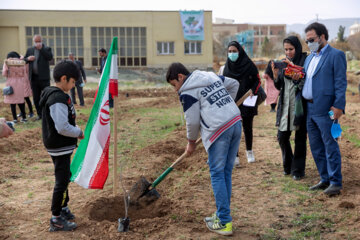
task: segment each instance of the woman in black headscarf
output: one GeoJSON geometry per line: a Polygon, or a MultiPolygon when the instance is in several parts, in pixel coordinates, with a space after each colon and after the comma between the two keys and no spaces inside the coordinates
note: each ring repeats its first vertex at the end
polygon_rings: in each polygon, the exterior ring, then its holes
{"type": "MultiPolygon", "coordinates": [[[[290,77],[284,75],[284,69],[276,69],[274,63],[272,63],[272,67],[274,75],[275,87],[280,90],[280,95],[277,112],[276,122],[276,126],[278,126],[278,139],[282,154],[284,171],[284,175],[292,174],[294,180],[301,180],[305,175],[306,145],[306,141],[307,135],[305,110],[306,104],[301,95],[301,90],[304,84],[305,79],[294,80],[294,76],[290,77]],[[295,130],[295,148],[293,153],[291,146],[290,141],[291,132],[295,130]]],[[[283,45],[286,57],[283,61],[298,66],[303,66],[307,54],[302,52],[302,46],[299,40],[296,36],[289,36],[283,40],[283,45]]]]}
{"type": "MultiPolygon", "coordinates": [[[[250,59],[239,43],[236,41],[231,41],[228,46],[228,56],[222,75],[238,80],[240,84],[237,95],[235,101],[241,98],[248,90],[252,89],[252,95],[256,95],[257,91],[261,84],[258,70],[254,63],[250,59]]],[[[245,136],[246,148],[247,159],[249,163],[255,162],[254,154],[252,149],[253,131],[252,133],[253,123],[253,119],[256,114],[257,116],[257,106],[253,107],[248,107],[241,104],[239,107],[241,113],[243,124],[243,128],[245,136]]],[[[235,166],[239,166],[239,161],[238,156],[235,161],[235,166]]]]}

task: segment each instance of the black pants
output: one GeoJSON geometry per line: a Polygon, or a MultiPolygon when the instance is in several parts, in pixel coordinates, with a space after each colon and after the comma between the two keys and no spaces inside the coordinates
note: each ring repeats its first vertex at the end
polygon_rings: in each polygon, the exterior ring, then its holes
{"type": "Polygon", "coordinates": [[[55,184],[53,192],[52,202],[51,209],[53,215],[55,216],[59,216],[61,211],[62,207],[66,207],[69,200],[68,189],[68,185],[70,181],[71,174],[70,169],[70,158],[71,154],[66,154],[68,155],[55,156],[51,156],[52,159],[54,164],[55,172],[55,184]]]}
{"type": "Polygon", "coordinates": [[[278,131],[278,141],[281,149],[282,155],[283,164],[284,172],[297,176],[301,177],[305,175],[306,151],[306,144],[307,136],[306,125],[299,127],[299,129],[295,131],[295,148],[293,154],[290,141],[291,131],[278,131]]]}
{"type": "Polygon", "coordinates": [[[275,110],[276,109],[276,105],[278,104],[274,103],[269,105],[271,106],[271,110],[275,110]]]}
{"type": "MultiPolygon", "coordinates": [[[[10,106],[12,114],[14,120],[17,120],[16,108],[16,104],[10,104],[10,106]]],[[[25,107],[25,103],[21,103],[23,104],[18,104],[19,108],[20,108],[21,114],[24,119],[26,119],[25,107]]]]}
{"type": "Polygon", "coordinates": [[[245,138],[246,148],[246,150],[252,150],[253,134],[253,122],[254,116],[243,116],[242,118],[243,130],[245,138]]]}
{"type": "Polygon", "coordinates": [[[82,105],[83,107],[84,103],[83,88],[77,85],[74,85],[76,86],[70,90],[71,96],[71,97],[73,104],[76,104],[76,97],[75,88],[76,87],[80,103],[81,107],[82,105]]]}
{"type": "Polygon", "coordinates": [[[39,80],[36,75],[32,75],[31,83],[31,87],[33,92],[33,97],[34,103],[37,113],[37,115],[41,117],[41,108],[39,104],[41,92],[45,87],[50,86],[50,80],[39,80]]]}
{"type": "Polygon", "coordinates": [[[33,114],[33,110],[31,101],[29,97],[26,97],[25,100],[27,104],[29,109],[29,113],[32,114],[33,114]]]}

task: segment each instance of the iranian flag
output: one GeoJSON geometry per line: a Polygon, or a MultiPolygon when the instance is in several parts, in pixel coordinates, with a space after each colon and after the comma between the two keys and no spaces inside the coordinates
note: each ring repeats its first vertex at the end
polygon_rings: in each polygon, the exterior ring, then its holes
{"type": "Polygon", "coordinates": [[[109,151],[110,135],[110,124],[109,101],[109,89],[112,94],[117,90],[118,67],[117,66],[117,37],[114,37],[112,43],[101,77],[95,101],[88,121],[84,133],[85,138],[81,141],[71,164],[71,172],[72,174],[71,181],[75,182],[84,188],[95,189],[102,189],[108,176],[109,151]]]}

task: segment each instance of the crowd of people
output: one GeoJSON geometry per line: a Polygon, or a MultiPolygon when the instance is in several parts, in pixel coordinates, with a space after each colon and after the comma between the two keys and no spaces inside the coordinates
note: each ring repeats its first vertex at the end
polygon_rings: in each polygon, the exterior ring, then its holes
{"type": "MultiPolygon", "coordinates": [[[[323,190],[326,195],[330,196],[339,194],[342,188],[341,157],[337,140],[338,135],[333,134],[333,128],[345,110],[345,94],[347,85],[345,53],[332,47],[328,43],[328,31],[323,24],[315,22],[305,28],[306,42],[310,50],[310,54],[303,52],[301,44],[297,36],[289,36],[283,40],[284,53],[286,57],[280,62],[270,61],[265,71],[266,87],[272,112],[276,111],[276,125],[278,129],[277,137],[282,155],[284,175],[292,175],[293,179],[297,181],[305,177],[306,149],[307,134],[310,142],[310,148],[320,176],[320,181],[308,190],[323,190]],[[295,131],[295,147],[293,152],[290,140],[291,133],[295,131]]],[[[180,63],[174,63],[169,66],[166,78],[168,83],[172,85],[179,95],[185,115],[188,141],[186,151],[189,156],[195,151],[197,135],[201,135],[203,144],[208,154],[208,162],[212,187],[216,205],[216,212],[204,220],[208,229],[222,235],[232,235],[232,218],[230,213],[232,168],[240,163],[237,156],[241,135],[241,128],[244,130],[248,162],[255,162],[255,157],[252,148],[252,125],[254,116],[257,115],[257,106],[246,106],[242,103],[237,107],[236,102],[250,89],[250,98],[258,94],[261,82],[257,68],[248,57],[238,42],[234,41],[229,43],[227,50],[227,60],[224,67],[220,69],[218,76],[211,72],[206,72],[197,70],[191,73],[180,63]]]]}
{"type": "MultiPolygon", "coordinates": [[[[286,57],[279,64],[273,61],[269,62],[263,76],[266,81],[267,102],[271,107],[271,112],[276,112],[277,139],[281,150],[284,175],[290,175],[297,181],[305,177],[307,138],[309,136],[310,148],[318,170],[320,181],[308,189],[313,190],[322,190],[329,196],[339,194],[342,188],[341,157],[338,142],[331,129],[345,111],[345,94],[347,85],[346,72],[346,60],[343,52],[331,47],[328,43],[328,31],[323,24],[315,22],[305,28],[306,42],[310,50],[310,54],[304,53],[298,36],[288,36],[283,41],[283,48],[286,57]],[[291,132],[295,132],[295,146],[293,151],[290,141],[291,132]],[[300,71],[288,71],[289,66],[300,71]]],[[[185,115],[188,141],[186,151],[189,156],[195,151],[196,146],[195,142],[199,134],[207,152],[210,175],[217,211],[203,220],[209,230],[224,235],[232,235],[231,199],[233,167],[240,164],[238,154],[242,130],[244,130],[247,160],[250,164],[256,161],[253,149],[253,121],[258,112],[258,103],[251,107],[242,103],[237,107],[236,102],[250,91],[250,98],[259,95],[261,88],[261,79],[257,68],[237,41],[231,41],[227,49],[227,61],[218,74],[197,70],[191,73],[182,63],[171,63],[165,78],[174,88],[179,95],[185,115]]],[[[80,61],[76,61],[73,54],[69,53],[69,60],[61,61],[55,66],[53,74],[56,86],[50,87],[50,75],[49,62],[53,57],[50,48],[44,45],[40,35],[34,35],[34,46],[28,49],[24,58],[15,52],[9,53],[3,67],[3,75],[7,78],[6,86],[12,86],[12,93],[5,95],[4,101],[10,104],[14,122],[17,121],[16,104],[20,107],[20,121],[26,122],[25,101],[28,105],[31,118],[34,114],[29,98],[32,94],[37,114],[37,119],[42,119],[42,127],[44,144],[54,163],[56,178],[51,209],[53,214],[50,220],[50,231],[75,230],[76,224],[69,221],[75,218],[67,206],[69,200],[67,187],[70,180],[70,157],[76,146],[77,139],[85,137],[82,131],[75,123],[76,114],[73,105],[76,101],[75,96],[75,85],[79,96],[80,105],[84,105],[82,88],[87,79],[80,61]],[[64,93],[71,90],[71,97],[64,93]]],[[[0,119],[0,136],[9,136],[12,125],[0,119]]],[[[101,67],[98,71],[102,72],[106,59],[106,49],[100,49],[101,67]]]]}

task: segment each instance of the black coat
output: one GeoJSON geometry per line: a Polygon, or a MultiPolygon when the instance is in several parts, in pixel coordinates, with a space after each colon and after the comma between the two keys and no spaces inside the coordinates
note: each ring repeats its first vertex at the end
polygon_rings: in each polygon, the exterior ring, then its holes
{"type": "MultiPolygon", "coordinates": [[[[280,126],[281,117],[283,112],[284,91],[285,81],[286,77],[287,81],[291,80],[284,75],[284,70],[282,69],[283,70],[279,70],[278,76],[276,80],[274,82],[275,87],[280,91],[277,109],[276,120],[276,126],[280,126]]],[[[302,67],[307,56],[307,54],[306,53],[302,53],[297,65],[302,67]]],[[[297,91],[301,91],[304,84],[305,79],[300,80],[302,81],[296,81],[293,83],[298,84],[299,84],[299,90],[297,91]]],[[[306,108],[307,105],[305,99],[302,98],[303,107],[306,108]]],[[[301,120],[304,125],[306,121],[306,117],[305,116],[303,120],[302,118],[301,120]]],[[[305,114],[306,113],[306,109],[304,109],[305,114]]],[[[297,92],[296,91],[295,95],[299,93],[297,92]]],[[[294,119],[295,122],[298,119],[294,119]]],[[[300,124],[296,124],[294,125],[298,125],[300,124]]]]}
{"type": "MultiPolygon", "coordinates": [[[[46,81],[50,81],[50,68],[49,61],[53,60],[53,55],[50,47],[47,47],[43,44],[42,48],[40,50],[38,59],[34,60],[38,62],[38,72],[37,79],[40,80],[46,81]]],[[[29,77],[31,81],[33,77],[32,71],[33,67],[33,61],[29,61],[28,62],[27,57],[31,56],[35,56],[35,47],[32,47],[28,48],[25,56],[24,59],[28,64],[29,62],[29,77]]]]}
{"type": "Polygon", "coordinates": [[[75,81],[76,86],[80,86],[81,83],[83,83],[83,79],[86,79],[86,75],[83,67],[81,62],[77,60],[74,61],[75,63],[78,67],[80,72],[79,77],[76,81],[76,83],[75,81]]]}
{"type": "Polygon", "coordinates": [[[54,104],[59,103],[65,104],[68,108],[68,121],[71,125],[76,126],[75,117],[76,119],[76,113],[69,95],[65,94],[62,90],[58,88],[53,86],[49,86],[44,89],[41,95],[40,103],[39,103],[42,108],[42,131],[43,143],[47,149],[56,149],[74,145],[78,144],[77,143],[77,138],[69,137],[59,134],[55,128],[55,124],[50,114],[50,106],[54,104]]]}
{"type": "MultiPolygon", "coordinates": [[[[235,101],[236,102],[247,92],[251,89],[252,89],[253,93],[257,93],[258,88],[260,85],[259,75],[255,75],[248,75],[246,76],[242,79],[238,80],[240,84],[235,101]]],[[[241,104],[239,107],[241,114],[242,117],[249,117],[254,116],[258,114],[258,106],[252,107],[248,107],[241,104]]]]}

